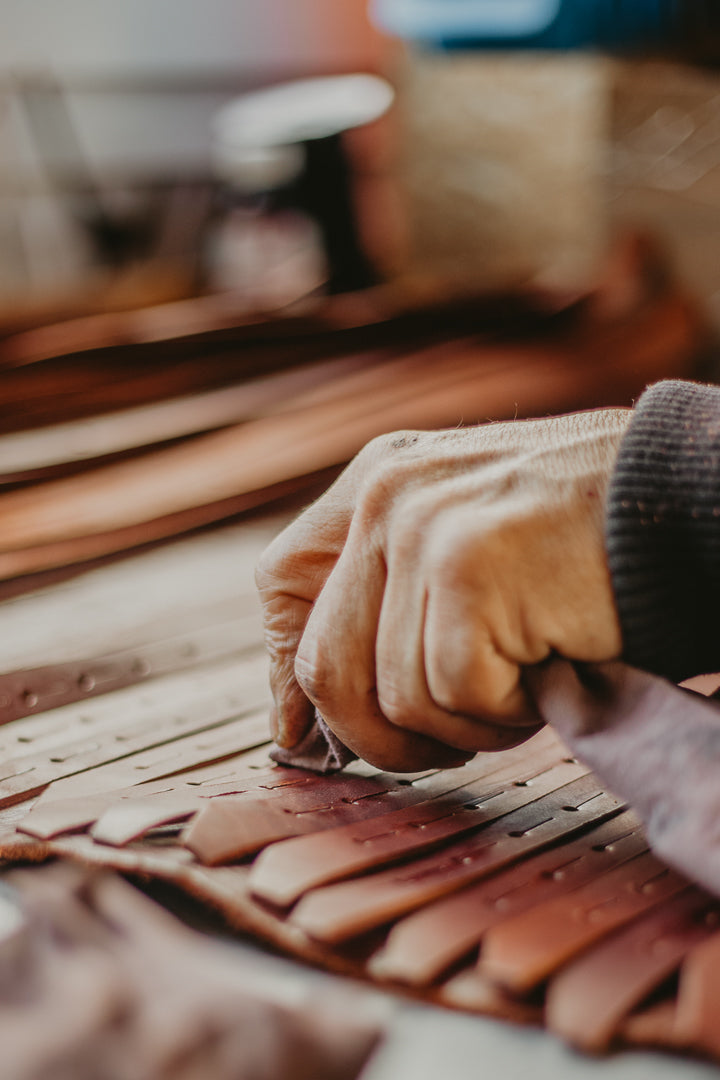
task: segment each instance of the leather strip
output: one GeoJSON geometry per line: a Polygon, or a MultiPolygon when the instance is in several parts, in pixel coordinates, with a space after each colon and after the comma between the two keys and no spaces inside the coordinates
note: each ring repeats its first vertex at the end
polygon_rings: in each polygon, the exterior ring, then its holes
{"type": "Polygon", "coordinates": [[[685,1049],[675,1035],[676,1014],[677,1008],[675,998],[666,998],[637,1011],[626,1017],[618,1029],[618,1036],[625,1044],[641,1047],[670,1048],[679,1052],[685,1049]]]}
{"type": "Polygon", "coordinates": [[[627,811],[575,838],[459,892],[430,903],[394,924],[383,947],[370,959],[369,968],[374,977],[418,986],[430,984],[448,968],[479,944],[484,933],[497,922],[530,908],[556,894],[569,891],[600,875],[629,858],[647,849],[647,843],[632,812],[627,811]]]}
{"type": "Polygon", "coordinates": [[[593,777],[585,777],[550,791],[547,795],[502,816],[480,828],[472,838],[443,848],[441,853],[417,859],[413,863],[352,881],[327,886],[305,895],[290,916],[290,921],[312,937],[335,944],[387,922],[464,885],[502,869],[523,856],[618,810],[619,800],[601,790],[593,777]]]}
{"type": "Polygon", "coordinates": [[[294,838],[268,848],[260,855],[253,868],[251,883],[255,894],[278,905],[287,906],[310,889],[398,859],[416,855],[440,842],[477,828],[531,801],[582,773],[583,768],[563,761],[534,779],[533,795],[516,783],[506,787],[488,787],[487,782],[467,785],[453,793],[453,798],[446,796],[385,815],[377,819],[328,831],[314,836],[294,838]]]}
{"type": "MultiPolygon", "coordinates": [[[[171,738],[169,732],[165,742],[145,736],[144,745],[150,742],[156,744],[123,760],[119,751],[115,760],[102,764],[106,756],[102,748],[79,754],[59,763],[64,778],[52,789],[51,798],[99,794],[103,791],[168,776],[193,766],[221,759],[267,742],[267,719],[265,710],[238,720],[218,721],[215,726],[186,724],[194,732],[184,738],[171,738]]],[[[13,776],[5,776],[0,783],[3,801],[7,804],[38,790],[38,784],[47,785],[52,779],[53,764],[30,766],[13,776]]]]}
{"type": "Polygon", "coordinates": [[[603,335],[600,326],[558,340],[555,344],[490,346],[457,342],[379,365],[377,370],[352,373],[335,380],[332,401],[309,395],[306,403],[294,402],[293,411],[265,417],[102,468],[0,496],[0,574],[8,577],[97,556],[199,523],[190,511],[213,521],[224,501],[250,497],[269,486],[296,481],[305,475],[345,462],[372,436],[397,427],[427,427],[453,424],[475,407],[484,416],[529,415],[593,405],[608,387],[615,401],[624,401],[644,385],[643,360],[654,370],[659,355],[670,357],[684,370],[694,347],[695,321],[683,300],[667,296],[661,306],[641,307],[631,324],[623,328],[622,343],[634,357],[633,367],[608,364],[608,339],[617,339],[616,327],[603,335]],[[580,373],[577,363],[578,347],[586,358],[580,373]]]}
{"type": "Polygon", "coordinates": [[[208,800],[183,835],[182,841],[205,865],[217,865],[238,860],[286,837],[319,832],[354,822],[377,817],[385,811],[392,811],[419,800],[420,796],[409,788],[366,778],[344,779],[337,786],[328,779],[321,793],[295,788],[272,793],[272,799],[249,796],[208,800]]]}
{"type": "Polygon", "coordinates": [[[437,993],[436,998],[440,1003],[452,1008],[472,1011],[522,1024],[541,1025],[543,1017],[543,1010],[541,1005],[512,996],[499,985],[483,977],[477,968],[473,967],[462,971],[445,982],[437,993]]]}
{"type": "Polygon", "coordinates": [[[3,759],[25,764],[28,758],[41,760],[44,754],[48,762],[52,756],[71,757],[75,746],[90,739],[106,746],[109,761],[121,755],[122,745],[132,730],[146,728],[146,746],[153,745],[155,731],[174,726],[182,727],[182,718],[202,728],[204,718],[209,726],[219,719],[241,715],[267,702],[269,697],[266,682],[266,658],[256,652],[236,661],[226,660],[177,673],[167,677],[99,696],[88,702],[82,702],[11,722],[0,728],[0,754],[3,759]]]}
{"type": "MultiPolygon", "coordinates": [[[[344,824],[376,817],[417,803],[433,793],[435,774],[422,774],[415,779],[374,779],[364,787],[358,780],[344,788],[342,777],[329,778],[321,783],[319,798],[314,786],[282,792],[282,805],[276,811],[271,807],[254,805],[246,799],[232,804],[215,802],[205,807],[183,836],[183,841],[203,863],[215,865],[251,854],[267,845],[292,836],[323,831],[344,824]]],[[[497,784],[517,773],[508,760],[485,756],[457,771],[459,789],[476,782],[472,777],[497,784]]],[[[564,751],[553,737],[537,740],[537,770],[542,771],[544,761],[555,762],[564,751]]],[[[298,766],[306,759],[303,752],[299,759],[292,756],[298,766]]],[[[440,794],[448,795],[448,785],[444,784],[440,794]]],[[[277,762],[279,756],[271,750],[270,757],[277,762]]],[[[523,786],[532,786],[533,779],[529,777],[523,786]]],[[[317,730],[316,737],[324,738],[323,731],[317,730]]]]}
{"type": "Polygon", "coordinates": [[[673,1033],[676,1042],[716,1058],[720,1057],[720,1033],[718,1029],[718,1001],[720,997],[720,933],[715,932],[710,939],[694,948],[685,959],[681,972],[673,1033]]]}
{"type": "MultiPolygon", "coordinates": [[[[74,798],[57,798],[57,792],[52,785],[45,794],[22,819],[22,831],[43,840],[82,830],[96,823],[95,835],[106,842],[125,843],[161,822],[168,812],[168,802],[174,809],[179,798],[189,807],[201,807],[204,800],[261,789],[274,791],[283,787],[311,786],[318,781],[316,776],[294,770],[256,768],[248,752],[243,752],[239,759],[236,755],[215,765],[194,769],[188,773],[155,782],[142,781],[134,786],[110,790],[104,794],[87,795],[74,798]]],[[[267,756],[263,753],[263,765],[267,765],[267,756]]]]}
{"type": "Polygon", "coordinates": [[[573,957],[603,937],[686,888],[686,880],[665,866],[652,854],[641,854],[600,878],[567,895],[543,903],[490,929],[484,938],[480,964],[481,972],[516,993],[528,992],[573,957]]]}
{"type": "Polygon", "coordinates": [[[0,483],[39,478],[55,467],[71,462],[85,462],[126,451],[209,431],[256,417],[292,401],[300,394],[368,364],[367,356],[360,354],[308,365],[241,383],[122,411],[0,436],[0,483]]]}
{"type": "Polygon", "coordinates": [[[68,662],[0,674],[0,724],[142,682],[148,679],[186,669],[188,665],[214,661],[237,653],[255,639],[255,620],[245,618],[201,628],[164,641],[149,642],[143,646],[73,662],[68,662]]]}
{"type": "MultiPolygon", "coordinates": [[[[658,985],[677,969],[683,959],[693,948],[713,933],[720,911],[720,905],[700,890],[690,888],[640,921],[631,923],[626,929],[601,942],[558,973],[548,988],[545,1017],[549,1028],[575,1045],[595,1053],[607,1049],[623,1018],[658,985]]],[[[701,1016],[702,1010],[692,1008],[693,1017],[701,1016]]],[[[717,1013],[715,1008],[715,1030],[717,1026],[717,1013]]]]}
{"type": "Polygon", "coordinates": [[[122,728],[87,727],[88,733],[83,739],[76,738],[44,748],[41,743],[30,743],[30,752],[6,761],[0,769],[0,805],[6,805],[46,786],[52,781],[58,781],[48,799],[98,793],[113,787],[125,787],[145,779],[157,779],[162,773],[155,773],[159,762],[181,756],[190,764],[193,748],[200,749],[211,737],[211,728],[221,729],[220,739],[236,739],[235,752],[268,741],[266,710],[254,716],[250,708],[248,718],[237,720],[232,719],[245,711],[237,700],[207,699],[191,701],[180,713],[169,711],[155,718],[155,727],[148,726],[146,717],[122,728]],[[94,770],[90,780],[88,770],[94,770]]]}

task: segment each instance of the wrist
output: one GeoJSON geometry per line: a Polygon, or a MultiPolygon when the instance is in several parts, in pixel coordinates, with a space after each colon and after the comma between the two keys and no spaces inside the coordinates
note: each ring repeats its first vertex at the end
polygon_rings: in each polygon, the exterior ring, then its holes
{"type": "Polygon", "coordinates": [[[619,450],[607,501],[606,542],[609,567],[622,631],[624,659],[635,665],[676,680],[718,668],[720,661],[716,629],[720,590],[720,389],[684,382],[663,382],[652,387],[641,397],[619,450]]]}

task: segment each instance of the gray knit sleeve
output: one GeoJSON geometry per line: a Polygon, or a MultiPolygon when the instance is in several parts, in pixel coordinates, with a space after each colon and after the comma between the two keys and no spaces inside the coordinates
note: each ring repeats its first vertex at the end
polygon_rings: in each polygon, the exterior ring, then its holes
{"type": "Polygon", "coordinates": [[[607,551],[623,636],[623,656],[629,663],[675,680],[720,669],[720,388],[676,381],[655,384],[640,398],[621,447],[608,499],[607,520],[607,551]]]}

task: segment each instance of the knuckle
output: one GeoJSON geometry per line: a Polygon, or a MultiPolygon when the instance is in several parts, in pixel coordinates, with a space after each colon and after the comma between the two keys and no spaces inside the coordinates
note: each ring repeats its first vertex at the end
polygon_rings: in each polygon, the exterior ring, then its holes
{"type": "Polygon", "coordinates": [[[426,480],[427,466],[420,459],[394,458],[377,464],[371,474],[367,476],[357,499],[356,518],[368,528],[382,521],[394,525],[399,522],[408,524],[428,518],[428,494],[423,494],[422,485],[426,480]]]}
{"type": "Polygon", "coordinates": [[[294,658],[294,675],[298,684],[307,697],[319,708],[330,699],[332,688],[332,668],[328,665],[322,663],[318,651],[301,647],[294,658]]]}
{"type": "Polygon", "coordinates": [[[469,564],[472,560],[467,540],[444,528],[433,528],[428,541],[427,570],[429,582],[437,587],[451,590],[464,587],[467,581],[469,564]]]}
{"type": "Polygon", "coordinates": [[[293,552],[293,547],[289,540],[289,529],[286,529],[276,537],[264,550],[259,557],[255,565],[255,580],[258,590],[263,591],[271,589],[282,583],[284,576],[284,568],[288,558],[288,551],[293,552]]]}
{"type": "Polygon", "coordinates": [[[383,679],[378,681],[378,701],[381,712],[394,726],[412,730],[413,726],[413,720],[417,719],[418,711],[405,691],[392,680],[383,679]]]}
{"type": "Polygon", "coordinates": [[[461,678],[447,678],[440,675],[436,680],[434,691],[435,700],[442,709],[449,713],[463,713],[467,704],[467,691],[461,691],[462,683],[461,678]]]}
{"type": "Polygon", "coordinates": [[[277,579],[276,562],[267,549],[260,557],[255,566],[254,573],[255,583],[257,588],[260,592],[264,592],[272,586],[277,579]]]}
{"type": "Polygon", "coordinates": [[[360,452],[360,456],[373,461],[383,459],[389,456],[393,456],[396,452],[413,447],[420,441],[422,432],[410,430],[399,430],[382,434],[370,440],[360,452]]]}

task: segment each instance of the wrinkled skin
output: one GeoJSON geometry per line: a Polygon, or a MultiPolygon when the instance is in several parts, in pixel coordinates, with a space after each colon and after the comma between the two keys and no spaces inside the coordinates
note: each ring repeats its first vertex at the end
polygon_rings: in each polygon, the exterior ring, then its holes
{"type": "Polygon", "coordinates": [[[400,432],[375,439],[362,450],[330,489],[273,541],[257,568],[274,697],[273,734],[282,747],[296,744],[310,725],[315,705],[339,737],[357,754],[383,769],[406,770],[459,765],[475,752],[513,746],[536,731],[541,721],[522,682],[522,670],[556,653],[573,660],[604,661],[620,655],[621,639],[603,543],[604,506],[609,481],[630,410],[600,410],[555,418],[494,424],[441,432],[400,432]]]}

